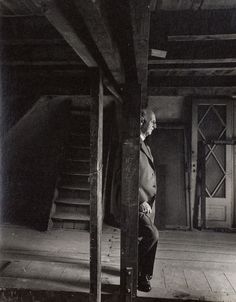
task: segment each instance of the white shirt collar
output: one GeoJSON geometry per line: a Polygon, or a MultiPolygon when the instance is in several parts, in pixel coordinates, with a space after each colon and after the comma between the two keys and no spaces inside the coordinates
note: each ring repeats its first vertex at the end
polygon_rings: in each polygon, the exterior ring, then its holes
{"type": "Polygon", "coordinates": [[[145,136],[143,133],[140,133],[140,137],[142,140],[143,141],[144,141],[146,137],[145,136]]]}

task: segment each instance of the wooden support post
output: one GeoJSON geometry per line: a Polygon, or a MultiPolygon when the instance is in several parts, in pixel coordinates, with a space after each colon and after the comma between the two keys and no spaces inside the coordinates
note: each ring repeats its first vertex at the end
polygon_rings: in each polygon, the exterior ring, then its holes
{"type": "Polygon", "coordinates": [[[200,227],[204,229],[206,228],[206,180],[205,175],[206,171],[205,167],[206,163],[205,158],[205,150],[206,146],[202,141],[200,142],[199,143],[199,155],[200,165],[199,170],[200,168],[201,184],[201,225],[200,227]]]}
{"type": "Polygon", "coordinates": [[[121,208],[121,297],[122,297],[121,301],[128,301],[137,295],[137,268],[138,246],[138,197],[139,175],[139,161],[140,139],[140,116],[141,94],[141,87],[136,83],[126,85],[124,92],[125,101],[123,115],[123,135],[122,170],[121,208]],[[127,271],[129,271],[132,270],[133,277],[132,286],[129,292],[128,283],[127,285],[129,275],[127,275],[127,271]]]}
{"type": "Polygon", "coordinates": [[[197,118],[198,114],[197,113],[198,107],[197,103],[193,101],[192,108],[192,134],[191,151],[191,173],[190,194],[190,228],[193,229],[193,228],[194,206],[195,202],[196,189],[197,171],[198,145],[198,122],[197,118]]]}
{"type": "Polygon", "coordinates": [[[90,297],[89,302],[101,302],[101,245],[102,223],[102,152],[103,130],[103,91],[102,80],[99,74],[99,70],[95,68],[96,69],[91,69],[91,93],[92,99],[91,103],[90,128],[90,297]]]}

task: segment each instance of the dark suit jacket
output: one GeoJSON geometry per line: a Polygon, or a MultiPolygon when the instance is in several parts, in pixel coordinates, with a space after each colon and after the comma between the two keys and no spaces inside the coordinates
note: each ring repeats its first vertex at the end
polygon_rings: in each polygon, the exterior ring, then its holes
{"type": "MultiPolygon", "coordinates": [[[[150,203],[150,201],[156,194],[156,176],[154,162],[151,152],[150,148],[141,140],[140,141],[140,159],[139,166],[140,164],[139,171],[139,204],[140,204],[146,201],[150,203]]],[[[152,206],[154,199],[150,205],[152,206]]]]}

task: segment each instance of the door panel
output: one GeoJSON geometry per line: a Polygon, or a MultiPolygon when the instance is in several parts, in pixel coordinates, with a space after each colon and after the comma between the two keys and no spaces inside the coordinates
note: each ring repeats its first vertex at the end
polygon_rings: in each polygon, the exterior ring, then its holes
{"type": "Polygon", "coordinates": [[[152,151],[157,169],[158,193],[157,191],[156,214],[156,223],[159,228],[171,229],[186,228],[188,227],[187,222],[187,214],[185,182],[185,170],[184,168],[185,164],[184,133],[184,129],[164,129],[159,128],[152,137],[152,151]]]}
{"type": "MultiPolygon", "coordinates": [[[[218,101],[214,100],[206,101],[199,100],[194,103],[195,111],[193,114],[193,124],[197,125],[197,127],[193,127],[192,132],[193,137],[197,136],[197,142],[203,141],[205,146],[205,158],[203,159],[205,162],[205,185],[206,207],[206,227],[231,227],[232,221],[232,211],[232,146],[223,143],[232,136],[232,105],[230,101],[218,101]]],[[[196,150],[196,145],[191,147],[196,150]]]]}

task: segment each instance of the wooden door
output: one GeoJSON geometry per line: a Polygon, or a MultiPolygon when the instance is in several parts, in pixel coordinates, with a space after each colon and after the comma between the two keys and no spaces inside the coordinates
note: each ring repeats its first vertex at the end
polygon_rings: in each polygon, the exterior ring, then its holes
{"type": "MultiPolygon", "coordinates": [[[[205,216],[205,227],[224,228],[229,228],[232,224],[232,146],[227,144],[227,142],[232,136],[232,105],[231,101],[222,100],[198,100],[193,103],[192,145],[193,154],[192,163],[192,179],[196,181],[197,145],[199,141],[203,141],[205,145],[205,151],[203,159],[205,166],[205,216]]],[[[192,181],[192,187],[195,183],[192,181]]],[[[193,193],[191,197],[193,199],[193,193]]]]}
{"type": "Polygon", "coordinates": [[[188,229],[188,207],[186,198],[185,165],[185,141],[184,128],[175,128],[159,126],[157,131],[151,136],[151,147],[157,170],[157,185],[158,189],[156,207],[156,217],[155,222],[159,229],[188,229]]]}

